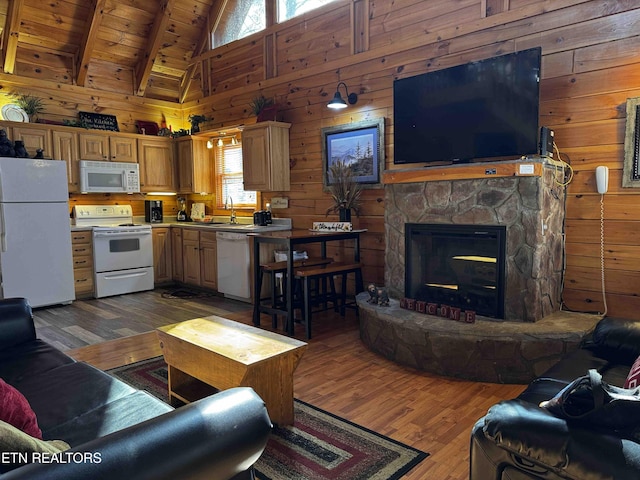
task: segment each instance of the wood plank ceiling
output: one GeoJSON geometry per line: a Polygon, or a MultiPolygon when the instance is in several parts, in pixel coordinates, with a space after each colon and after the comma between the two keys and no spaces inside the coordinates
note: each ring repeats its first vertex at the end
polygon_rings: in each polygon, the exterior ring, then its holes
{"type": "Polygon", "coordinates": [[[210,47],[209,32],[226,0],[47,0],[0,0],[0,17],[3,71],[7,74],[80,86],[98,90],[182,103],[202,96],[200,86],[200,71],[189,64],[191,59],[210,47]]]}

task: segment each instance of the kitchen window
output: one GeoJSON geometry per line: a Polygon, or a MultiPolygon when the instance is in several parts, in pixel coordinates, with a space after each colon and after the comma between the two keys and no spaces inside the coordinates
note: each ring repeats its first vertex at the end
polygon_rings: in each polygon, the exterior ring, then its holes
{"type": "Polygon", "coordinates": [[[230,196],[233,201],[234,208],[248,208],[255,209],[257,204],[257,191],[244,191],[243,175],[242,148],[240,144],[223,144],[215,147],[216,184],[217,200],[217,208],[221,209],[225,208],[225,203],[230,196]]]}

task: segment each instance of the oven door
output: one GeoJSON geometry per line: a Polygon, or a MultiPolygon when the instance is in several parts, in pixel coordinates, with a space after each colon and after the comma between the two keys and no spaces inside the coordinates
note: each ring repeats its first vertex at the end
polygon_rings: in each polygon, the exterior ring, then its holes
{"type": "Polygon", "coordinates": [[[93,236],[94,260],[96,273],[118,271],[153,266],[153,253],[151,229],[129,229],[124,227],[111,229],[93,229],[93,236]]]}

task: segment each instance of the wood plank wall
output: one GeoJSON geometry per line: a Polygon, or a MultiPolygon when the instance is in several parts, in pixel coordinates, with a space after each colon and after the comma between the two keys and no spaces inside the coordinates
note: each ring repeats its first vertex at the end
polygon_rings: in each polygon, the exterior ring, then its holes
{"type": "MultiPolygon", "coordinates": [[[[637,234],[640,230],[639,192],[621,187],[626,98],[640,96],[640,7],[637,2],[508,0],[437,0],[433,1],[399,0],[392,1],[370,1],[367,9],[351,8],[359,2],[339,1],[243,41],[216,52],[212,65],[213,96],[184,106],[187,111],[205,111],[222,125],[235,123],[246,114],[246,103],[258,92],[275,98],[281,106],[282,120],[292,123],[291,134],[292,191],[278,193],[290,197],[290,208],[282,214],[293,217],[295,226],[304,228],[323,216],[331,201],[322,189],[321,128],[384,116],[387,169],[393,169],[393,119],[392,86],[395,79],[541,45],[543,54],[540,124],[555,129],[557,146],[574,168],[575,176],[568,188],[566,231],[566,272],[564,294],[565,309],[603,312],[600,266],[600,196],[596,193],[594,171],[597,165],[607,165],[611,172],[609,193],[604,197],[605,279],[609,315],[640,319],[640,248],[637,234]],[[336,115],[325,107],[339,81],[345,81],[351,90],[359,94],[358,104],[336,115]],[[274,41],[273,55],[260,61],[250,53],[267,41],[274,41]],[[355,39],[361,31],[368,31],[368,48],[356,55],[355,39]],[[275,76],[255,83],[254,74],[275,70],[275,76]],[[256,64],[251,71],[246,63],[256,64]]],[[[384,265],[384,197],[382,189],[367,190],[363,214],[356,222],[369,231],[364,237],[365,280],[382,283],[384,265]]]]}
{"type": "MultiPolygon", "coordinates": [[[[324,219],[330,200],[322,187],[321,128],[381,117],[385,118],[386,169],[393,169],[393,122],[392,87],[395,79],[536,46],[542,46],[541,123],[555,130],[557,146],[573,167],[576,175],[568,188],[566,232],[566,271],[564,295],[565,308],[580,311],[603,311],[600,268],[600,196],[596,193],[594,171],[598,164],[611,168],[610,192],[604,197],[605,279],[609,315],[640,319],[640,280],[638,235],[640,231],[640,191],[621,188],[626,98],[640,96],[640,5],[634,1],[582,0],[372,0],[364,7],[361,0],[338,0],[319,9],[199,57],[207,67],[212,95],[180,106],[183,119],[192,113],[206,113],[218,127],[244,123],[249,115],[248,106],[251,98],[259,94],[275,98],[280,106],[280,119],[291,123],[291,191],[263,195],[263,202],[276,195],[289,197],[289,208],[276,213],[293,219],[296,228],[307,228],[315,220],[324,219]],[[358,104],[337,114],[325,107],[340,80],[359,95],[358,104]]],[[[382,283],[384,267],[384,189],[367,189],[362,216],[355,220],[357,226],[370,230],[363,238],[363,261],[366,265],[365,280],[382,283]]],[[[99,102],[132,115],[131,109],[117,99],[99,102]]],[[[80,94],[78,107],[86,108],[96,100],[80,94]]],[[[62,103],[62,96],[51,87],[49,98],[62,103]]],[[[63,101],[76,104],[74,89],[63,101]]]]}

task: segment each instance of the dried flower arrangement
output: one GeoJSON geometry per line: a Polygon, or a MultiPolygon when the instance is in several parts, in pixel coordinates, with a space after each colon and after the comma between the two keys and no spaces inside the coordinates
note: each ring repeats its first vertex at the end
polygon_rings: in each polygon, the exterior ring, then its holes
{"type": "Polygon", "coordinates": [[[328,169],[328,188],[332,196],[334,203],[327,211],[326,214],[333,213],[338,213],[342,210],[353,210],[358,216],[360,211],[362,187],[355,179],[350,166],[346,165],[343,161],[339,160],[331,164],[328,169]]]}

